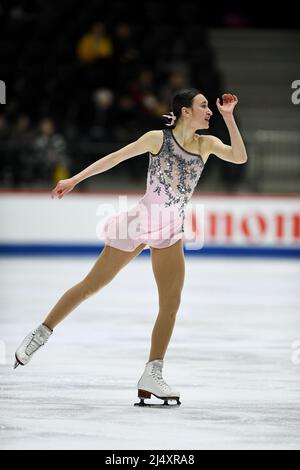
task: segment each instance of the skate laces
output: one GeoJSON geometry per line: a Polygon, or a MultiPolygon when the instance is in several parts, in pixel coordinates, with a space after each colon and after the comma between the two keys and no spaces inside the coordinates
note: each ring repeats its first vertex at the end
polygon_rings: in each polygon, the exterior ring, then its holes
{"type": "Polygon", "coordinates": [[[34,353],[37,349],[45,344],[48,340],[49,336],[44,336],[42,332],[37,329],[35,330],[34,330],[28,344],[26,348],[26,354],[30,355],[34,353]]]}
{"type": "Polygon", "coordinates": [[[158,383],[163,390],[167,391],[171,390],[169,386],[164,380],[162,377],[162,371],[161,366],[157,364],[153,364],[152,366],[151,375],[154,380],[158,383]]]}

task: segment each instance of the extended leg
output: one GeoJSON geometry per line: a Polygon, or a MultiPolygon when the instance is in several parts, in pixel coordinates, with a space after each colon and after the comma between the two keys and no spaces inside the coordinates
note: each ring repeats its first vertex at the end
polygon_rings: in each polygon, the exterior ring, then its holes
{"type": "Polygon", "coordinates": [[[15,368],[20,364],[25,366],[29,362],[37,350],[47,342],[55,326],[60,322],[77,306],[84,300],[96,292],[111,281],[122,268],[142,250],[145,245],[143,243],[132,252],[125,252],[109,246],[105,246],[94,266],[83,280],[70,289],[62,296],[46,318],[43,323],[29,333],[20,344],[15,353],[16,362],[15,363],[15,368]]]}
{"type": "Polygon", "coordinates": [[[114,248],[108,245],[105,246],[91,270],[83,280],[66,291],[53,308],[42,323],[52,329],[60,322],[76,307],[83,301],[98,291],[103,287],[112,281],[119,271],[141,252],[145,245],[146,244],[141,244],[133,252],[128,252],[114,248]]]}

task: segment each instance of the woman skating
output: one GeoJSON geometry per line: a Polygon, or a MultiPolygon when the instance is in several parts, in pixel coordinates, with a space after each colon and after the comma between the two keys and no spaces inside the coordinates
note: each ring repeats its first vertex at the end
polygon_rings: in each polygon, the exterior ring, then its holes
{"type": "Polygon", "coordinates": [[[172,334],[184,284],[185,270],[183,243],[185,208],[193,193],[209,155],[213,154],[222,159],[234,163],[240,164],[247,161],[247,155],[243,141],[233,116],[233,110],[238,101],[236,95],[224,94],[222,104],[217,99],[217,106],[224,119],[230,135],[231,145],[226,145],[217,137],[209,135],[199,135],[195,132],[200,129],[208,129],[212,113],[203,94],[194,88],[179,90],[172,99],[172,111],[168,118],[167,129],[149,131],[134,142],[100,159],[70,179],[59,181],[52,192],[52,196],[60,199],[84,179],[108,170],[125,160],[149,152],[149,162],[146,193],[132,209],[109,218],[104,227],[104,237],[105,245],[95,264],[83,279],[67,291],[57,302],[38,328],[29,333],[16,351],[16,360],[15,367],[27,364],[38,349],[45,344],[56,326],[83,301],[103,288],[135,257],[147,246],[150,246],[152,266],[158,290],[159,300],[159,311],[152,333],[150,355],[143,374],[137,384],[138,392],[141,402],[152,395],[164,400],[176,400],[179,405],[180,394],[169,386],[162,377],[163,360],[172,334]]]}

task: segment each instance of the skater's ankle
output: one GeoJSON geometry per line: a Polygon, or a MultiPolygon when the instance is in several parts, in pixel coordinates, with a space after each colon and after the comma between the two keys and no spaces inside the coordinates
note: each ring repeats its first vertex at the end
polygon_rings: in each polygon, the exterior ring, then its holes
{"type": "Polygon", "coordinates": [[[51,328],[48,324],[44,323],[42,323],[42,325],[47,327],[51,332],[53,332],[53,328],[51,328]]]}
{"type": "Polygon", "coordinates": [[[163,361],[163,358],[161,357],[153,357],[155,358],[150,358],[149,357],[148,362],[159,361],[163,361]]]}

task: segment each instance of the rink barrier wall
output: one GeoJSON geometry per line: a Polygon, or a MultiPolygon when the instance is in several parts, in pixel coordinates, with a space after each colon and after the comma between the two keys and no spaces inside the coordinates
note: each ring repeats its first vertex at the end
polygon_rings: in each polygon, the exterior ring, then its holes
{"type": "MultiPolygon", "coordinates": [[[[104,223],[109,215],[128,209],[137,203],[144,193],[133,192],[97,191],[86,193],[74,191],[60,200],[51,198],[50,191],[38,190],[26,191],[22,190],[16,191],[0,190],[0,212],[1,220],[0,243],[0,255],[17,256],[44,256],[61,255],[65,256],[86,255],[94,256],[100,253],[104,245],[101,235],[104,223]]],[[[184,250],[187,256],[227,256],[300,258],[300,194],[266,194],[262,195],[247,193],[236,194],[220,193],[203,193],[195,192],[188,206],[185,229],[186,233],[197,235],[198,241],[194,243],[185,243],[184,250]]],[[[147,246],[139,255],[149,255],[150,251],[147,246]]]]}
{"type": "MultiPolygon", "coordinates": [[[[0,244],[0,256],[74,256],[95,256],[99,255],[104,247],[104,244],[95,246],[89,245],[49,244],[0,244]]],[[[274,248],[252,247],[236,247],[214,246],[205,246],[200,250],[190,250],[184,249],[186,256],[219,256],[242,257],[286,258],[293,259],[300,258],[300,250],[297,248],[274,248]]],[[[144,249],[138,256],[149,256],[149,249],[144,249]]]]}

